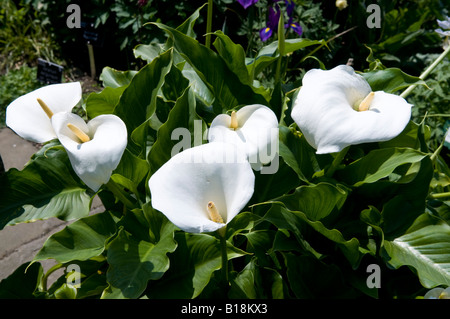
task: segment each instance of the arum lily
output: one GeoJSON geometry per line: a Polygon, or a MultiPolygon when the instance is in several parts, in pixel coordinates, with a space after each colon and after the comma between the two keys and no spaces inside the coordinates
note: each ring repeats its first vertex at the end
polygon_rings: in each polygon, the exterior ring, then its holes
{"type": "Polygon", "coordinates": [[[121,119],[114,115],[101,115],[96,117],[86,124],[82,118],[75,114],[66,112],[61,112],[52,115],[52,123],[57,136],[60,142],[66,150],[73,168],[75,172],[87,186],[96,191],[104,184],[108,182],[113,171],[118,165],[120,161],[127,144],[127,130],[125,125],[121,119]]]}
{"type": "Polygon", "coordinates": [[[249,161],[255,170],[260,170],[263,164],[271,162],[277,154],[278,138],[278,122],[275,113],[269,108],[260,104],[246,105],[237,111],[233,111],[231,115],[221,114],[214,118],[211,124],[208,134],[208,140],[211,142],[219,141],[232,143],[241,148],[247,155],[249,161]]]}
{"type": "Polygon", "coordinates": [[[6,109],[6,125],[23,138],[38,143],[42,143],[56,138],[56,134],[53,128],[50,120],[53,114],[60,112],[71,112],[72,108],[79,102],[82,96],[81,86],[79,82],[74,82],[70,83],[55,84],[43,87],[22,96],[13,101],[6,109]]]}
{"type": "Polygon", "coordinates": [[[160,211],[172,222],[182,230],[194,233],[215,231],[224,228],[245,206],[250,199],[254,191],[254,175],[250,165],[242,152],[232,144],[216,142],[205,144],[188,149],[175,155],[154,173],[149,181],[152,205],[156,209],[160,211]]]}
{"type": "Polygon", "coordinates": [[[396,95],[386,93],[382,91],[372,92],[370,86],[363,77],[355,73],[352,67],[345,65],[341,65],[327,71],[314,69],[307,72],[303,79],[303,84],[295,100],[291,116],[297,124],[308,142],[316,149],[318,154],[338,152],[350,145],[372,142],[377,142],[389,140],[401,133],[409,121],[411,114],[411,105],[402,98],[396,95]]]}

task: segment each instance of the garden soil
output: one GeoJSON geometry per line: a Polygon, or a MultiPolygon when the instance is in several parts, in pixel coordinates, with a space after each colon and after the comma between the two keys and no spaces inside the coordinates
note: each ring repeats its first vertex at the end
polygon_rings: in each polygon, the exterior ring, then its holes
{"type": "MultiPolygon", "coordinates": [[[[45,220],[41,220],[30,223],[23,223],[12,226],[7,226],[0,231],[0,281],[10,275],[21,265],[26,262],[31,261],[42,246],[47,238],[54,233],[63,229],[70,222],[65,222],[55,218],[45,220]]],[[[41,146],[24,140],[8,128],[0,128],[0,153],[5,169],[15,168],[21,170],[31,157],[41,146]]],[[[104,210],[99,199],[97,198],[93,201],[91,214],[104,210]]],[[[47,270],[56,263],[51,260],[41,262],[45,272],[47,270]]],[[[59,277],[62,273],[54,272],[53,278],[59,277]]],[[[52,275],[49,279],[50,284],[52,281],[52,275]]]]}

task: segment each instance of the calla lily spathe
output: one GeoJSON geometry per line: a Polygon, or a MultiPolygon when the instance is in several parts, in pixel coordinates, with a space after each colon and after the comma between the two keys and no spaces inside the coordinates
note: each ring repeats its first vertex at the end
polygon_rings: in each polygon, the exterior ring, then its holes
{"type": "Polygon", "coordinates": [[[75,114],[66,112],[61,112],[53,115],[51,120],[57,136],[60,142],[66,150],[73,168],[76,173],[87,186],[96,191],[104,184],[108,182],[113,171],[118,165],[120,161],[127,144],[127,130],[125,125],[121,119],[114,115],[99,115],[87,123],[82,118],[75,114]]]}
{"type": "Polygon", "coordinates": [[[71,112],[73,107],[81,100],[82,94],[81,86],[79,82],[73,82],[71,83],[66,83],[49,85],[38,89],[22,96],[13,101],[6,109],[6,125],[23,138],[27,140],[39,143],[43,143],[56,138],[56,134],[51,124],[50,115],[45,112],[38,101],[38,98],[47,105],[51,113],[55,114],[59,112],[71,112]]]}
{"type": "Polygon", "coordinates": [[[387,141],[401,133],[410,120],[412,105],[406,102],[402,97],[380,91],[372,92],[370,86],[362,76],[355,73],[352,67],[345,65],[341,65],[327,71],[314,69],[307,72],[303,79],[303,85],[294,101],[291,115],[308,142],[317,150],[317,154],[331,153],[338,152],[350,145],[373,142],[387,141]]]}
{"type": "Polygon", "coordinates": [[[271,162],[277,154],[278,150],[278,121],[274,112],[266,106],[259,104],[255,104],[245,106],[230,115],[225,114],[221,114],[215,117],[211,124],[208,134],[208,141],[213,142],[220,141],[234,144],[241,148],[247,154],[249,162],[255,170],[260,170],[263,164],[271,162]]]}
{"type": "Polygon", "coordinates": [[[149,180],[152,206],[161,212],[173,223],[182,230],[190,233],[211,232],[221,229],[233,219],[245,206],[253,195],[255,178],[252,169],[245,156],[235,145],[228,143],[215,142],[205,144],[188,149],[175,155],[154,173],[149,180]]]}

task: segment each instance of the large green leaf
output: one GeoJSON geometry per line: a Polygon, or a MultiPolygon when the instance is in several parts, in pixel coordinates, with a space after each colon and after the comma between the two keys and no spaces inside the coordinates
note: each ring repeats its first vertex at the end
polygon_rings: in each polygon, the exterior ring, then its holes
{"type": "Polygon", "coordinates": [[[114,220],[108,212],[104,212],[83,218],[67,226],[62,230],[54,234],[48,238],[41,249],[34,258],[33,261],[38,261],[48,259],[54,259],[60,263],[64,263],[75,260],[85,260],[99,255],[104,251],[106,240],[116,232],[116,228],[114,220]]]}
{"type": "Polygon", "coordinates": [[[158,241],[154,243],[136,238],[123,229],[120,230],[118,235],[110,243],[107,248],[107,260],[109,264],[109,268],[107,272],[107,279],[109,286],[103,293],[102,298],[137,298],[143,293],[147,286],[149,280],[159,280],[169,268],[170,261],[167,253],[173,252],[178,245],[174,240],[174,234],[175,226],[169,222],[165,222],[162,226],[159,236],[158,241]]]}
{"type": "Polygon", "coordinates": [[[356,187],[366,183],[372,183],[386,177],[393,172],[397,168],[402,165],[420,162],[427,155],[414,149],[406,148],[394,148],[385,148],[371,151],[369,154],[345,167],[343,170],[337,172],[338,176],[347,183],[356,187]]]}
{"type": "Polygon", "coordinates": [[[292,211],[288,209],[281,203],[274,203],[264,217],[267,220],[279,228],[290,230],[295,234],[300,245],[301,245],[308,250],[310,245],[314,250],[315,243],[313,242],[306,243],[305,240],[303,230],[305,226],[308,226],[332,242],[334,242],[354,268],[359,264],[361,258],[361,254],[359,250],[359,242],[357,238],[352,238],[347,240],[339,230],[333,228],[329,229],[320,221],[313,221],[309,219],[305,213],[298,211],[292,211]]]}
{"type": "MultiPolygon", "coordinates": [[[[132,141],[132,135],[133,131],[144,123],[154,114],[156,107],[156,97],[160,90],[164,82],[165,76],[169,73],[172,66],[172,50],[168,50],[156,58],[149,64],[142,68],[133,78],[122,94],[119,101],[114,110],[114,114],[118,115],[125,123],[127,127],[129,139],[132,141]]],[[[141,153],[144,145],[139,145],[141,153]]],[[[129,150],[132,145],[128,144],[129,150]]]]}
{"type": "Polygon", "coordinates": [[[404,265],[408,265],[415,268],[422,284],[426,287],[430,288],[440,285],[450,286],[450,226],[444,223],[433,225],[429,225],[415,230],[397,238],[391,241],[385,241],[384,246],[389,257],[388,263],[396,268],[404,265]]]}
{"type": "Polygon", "coordinates": [[[383,91],[389,93],[393,93],[414,84],[426,85],[424,81],[417,77],[411,76],[405,73],[397,68],[390,68],[386,69],[380,70],[375,70],[361,74],[367,81],[370,85],[373,91],[383,91]]]}
{"type": "MultiPolygon", "coordinates": [[[[261,49],[255,58],[251,59],[250,58],[246,59],[247,68],[250,74],[258,75],[262,70],[276,61],[279,57],[278,45],[278,41],[274,41],[261,49]]],[[[304,38],[299,38],[295,39],[286,39],[284,45],[284,53],[289,54],[298,50],[314,45],[325,45],[326,42],[323,40],[312,40],[304,38]]]]}
{"type": "Polygon", "coordinates": [[[153,173],[167,161],[171,158],[173,152],[179,152],[196,144],[203,144],[202,137],[206,126],[198,116],[195,111],[195,98],[191,89],[187,88],[183,94],[176,102],[169,114],[167,121],[159,128],[157,135],[157,139],[150,151],[148,157],[148,161],[150,164],[151,173],[153,173]],[[196,130],[199,135],[195,135],[196,130]]]}
{"type": "Polygon", "coordinates": [[[86,111],[88,118],[93,118],[99,115],[104,114],[112,114],[116,105],[117,105],[122,94],[126,87],[126,86],[114,88],[110,87],[105,88],[99,93],[94,92],[89,95],[86,101],[86,111]]]}
{"type": "Polygon", "coordinates": [[[325,219],[335,209],[341,209],[348,195],[346,190],[342,187],[326,183],[318,183],[320,184],[308,186],[301,186],[296,189],[294,193],[285,195],[273,200],[273,202],[282,202],[289,210],[296,210],[305,213],[309,220],[314,221],[325,219]]]}
{"type": "MultiPolygon", "coordinates": [[[[321,170],[321,165],[318,158],[315,153],[315,151],[306,140],[304,136],[297,133],[294,129],[283,126],[279,126],[279,151],[280,155],[286,163],[288,165],[297,173],[299,179],[305,182],[309,183],[315,173],[321,170]]],[[[326,157],[323,154],[322,157],[326,157]]]]}
{"type": "Polygon", "coordinates": [[[224,60],[213,51],[200,44],[199,42],[177,30],[162,24],[156,23],[154,24],[169,34],[173,41],[174,47],[192,67],[201,79],[213,93],[216,99],[215,103],[217,104],[216,109],[220,112],[231,109],[239,105],[252,104],[257,103],[267,105],[268,102],[262,95],[255,93],[252,87],[244,84],[240,81],[238,76],[230,70],[224,60]]]}
{"type": "Polygon", "coordinates": [[[75,174],[72,168],[65,150],[55,142],[48,144],[33,156],[32,160],[20,171],[16,169],[11,169],[0,177],[0,229],[7,225],[12,225],[23,222],[28,222],[55,217],[65,220],[77,219],[88,215],[90,208],[91,197],[87,194],[87,189],[75,174]]]}
{"type": "Polygon", "coordinates": [[[116,70],[110,67],[106,67],[104,68],[103,68],[102,72],[99,78],[103,83],[105,87],[115,88],[127,86],[131,81],[134,76],[138,72],[133,70],[123,71],[116,70]]]}
{"type": "MultiPolygon", "coordinates": [[[[213,273],[217,270],[221,269],[222,262],[221,255],[221,244],[219,239],[208,234],[193,234],[181,232],[176,234],[176,240],[179,246],[171,257],[171,267],[161,279],[159,282],[152,283],[147,293],[149,298],[173,298],[177,299],[194,298],[200,294],[209,282],[213,273]]],[[[229,260],[245,255],[246,253],[227,242],[227,254],[229,260]]]]}
{"type": "Polygon", "coordinates": [[[240,44],[235,44],[230,38],[220,31],[216,31],[215,34],[217,38],[213,44],[214,46],[229,68],[231,70],[236,74],[242,83],[247,85],[251,84],[252,80],[249,76],[249,74],[245,65],[245,52],[243,48],[240,44]]]}

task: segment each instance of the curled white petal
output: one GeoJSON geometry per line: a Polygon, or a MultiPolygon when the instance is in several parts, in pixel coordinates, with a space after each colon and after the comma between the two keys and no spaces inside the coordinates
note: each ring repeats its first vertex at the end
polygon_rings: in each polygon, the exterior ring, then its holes
{"type": "Polygon", "coordinates": [[[230,222],[245,206],[253,195],[255,178],[250,165],[246,159],[245,154],[232,144],[226,143],[214,142],[190,148],[174,156],[152,175],[149,181],[151,196],[152,206],[163,213],[168,219],[182,230],[195,233],[204,232],[210,232],[220,229],[230,222]],[[225,224],[213,222],[208,214],[207,204],[212,201],[217,208],[225,224]]]}
{"type": "Polygon", "coordinates": [[[295,100],[291,116],[297,124],[307,140],[316,149],[318,154],[338,152],[347,146],[352,145],[371,142],[379,142],[389,140],[400,134],[410,120],[412,105],[407,103],[404,99],[396,95],[379,91],[375,92],[373,99],[367,111],[358,111],[354,108],[371,92],[371,88],[364,78],[354,72],[353,68],[342,65],[328,71],[314,69],[306,73],[303,79],[303,85],[295,100]]]}
{"type": "Polygon", "coordinates": [[[120,161],[127,144],[127,130],[125,125],[121,119],[114,115],[101,115],[94,118],[86,124],[82,118],[72,113],[63,112],[55,114],[52,118],[52,123],[58,138],[66,150],[73,168],[76,173],[87,186],[96,191],[104,184],[108,182],[113,171],[118,165],[120,161]],[[70,123],[76,126],[89,136],[91,140],[87,142],[81,143],[77,136],[66,125],[70,123]]]}
{"type": "Polygon", "coordinates": [[[64,112],[71,112],[72,108],[79,102],[82,96],[81,86],[79,82],[74,82],[70,83],[56,84],[45,86],[22,96],[13,101],[6,109],[6,125],[23,138],[38,143],[42,143],[56,138],[56,134],[52,126],[50,119],[43,110],[37,101],[38,98],[44,101],[53,113],[64,112]]]}
{"type": "Polygon", "coordinates": [[[277,117],[271,109],[261,104],[254,104],[245,106],[237,111],[236,114],[238,125],[237,129],[230,128],[231,120],[231,116],[224,114],[218,115],[212,122],[208,134],[208,141],[213,142],[218,141],[232,143],[246,152],[249,161],[254,169],[259,170],[263,164],[271,162],[278,152],[278,124],[277,117]]]}

